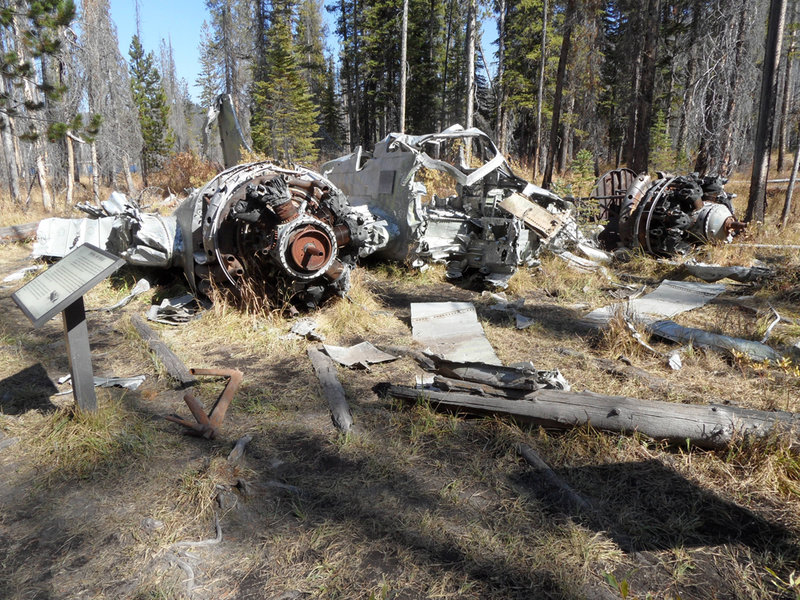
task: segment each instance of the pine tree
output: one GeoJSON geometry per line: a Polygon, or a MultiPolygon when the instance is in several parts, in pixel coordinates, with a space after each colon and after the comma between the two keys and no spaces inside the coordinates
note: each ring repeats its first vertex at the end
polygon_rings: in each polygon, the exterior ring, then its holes
{"type": "Polygon", "coordinates": [[[131,87],[134,103],[137,107],[142,134],[142,145],[141,154],[143,183],[148,186],[148,176],[155,169],[159,167],[163,159],[174,144],[173,136],[167,125],[169,106],[159,73],[155,66],[155,58],[152,52],[145,54],[138,36],[134,35],[129,51],[130,57],[131,87]]]}
{"type": "MultiPolygon", "coordinates": [[[[24,82],[33,85],[45,98],[58,99],[65,89],[41,79],[36,70],[33,59],[57,54],[61,46],[59,35],[61,29],[69,25],[75,16],[75,4],[70,0],[39,0],[35,2],[21,2],[12,7],[1,6],[0,15],[0,36],[14,41],[6,45],[4,52],[0,53],[0,73],[11,86],[0,86],[0,113],[12,116],[19,114],[24,104],[16,98],[10,88],[24,82]],[[14,47],[13,43],[19,43],[19,47],[14,47]]],[[[29,111],[43,108],[45,103],[35,101],[26,103],[24,107],[29,111]]]]}
{"type": "Polygon", "coordinates": [[[308,84],[300,68],[290,28],[291,7],[274,7],[268,38],[270,42],[264,68],[265,78],[253,84],[253,113],[251,128],[254,149],[269,154],[274,158],[289,162],[308,162],[316,159],[317,151],[314,142],[319,126],[316,121],[318,111],[312,99],[308,84]]]}
{"type": "Polygon", "coordinates": [[[325,84],[320,97],[320,111],[319,118],[321,139],[320,146],[323,151],[327,149],[340,154],[343,150],[346,134],[343,123],[342,107],[336,84],[337,78],[336,66],[331,56],[328,61],[325,73],[325,84]]]}

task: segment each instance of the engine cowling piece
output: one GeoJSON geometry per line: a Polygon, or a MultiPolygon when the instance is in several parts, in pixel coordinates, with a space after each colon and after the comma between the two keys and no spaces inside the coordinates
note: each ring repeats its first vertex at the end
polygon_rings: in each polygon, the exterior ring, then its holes
{"type": "Polygon", "coordinates": [[[352,207],[339,189],[319,174],[303,168],[285,169],[270,163],[260,162],[236,166],[224,171],[189,197],[180,211],[179,221],[184,241],[184,268],[190,281],[197,291],[207,293],[211,287],[225,288],[239,295],[246,287],[271,296],[287,290],[295,303],[315,305],[332,295],[345,293],[350,287],[350,272],[358,259],[385,245],[388,235],[382,223],[377,221],[369,211],[352,207]]]}

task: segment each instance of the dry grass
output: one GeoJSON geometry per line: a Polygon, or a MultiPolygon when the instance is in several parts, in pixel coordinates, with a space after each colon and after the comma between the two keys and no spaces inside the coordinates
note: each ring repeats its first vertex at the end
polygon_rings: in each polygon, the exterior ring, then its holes
{"type": "MultiPolygon", "coordinates": [[[[356,435],[340,436],[331,428],[327,406],[306,356],[308,341],[283,339],[293,322],[278,309],[252,304],[246,311],[221,301],[199,319],[180,327],[152,326],[189,367],[237,367],[246,374],[217,441],[189,438],[159,415],[189,410],[128,323],[159,295],[175,295],[183,289],[178,283],[143,296],[115,314],[89,313],[97,374],[148,374],[148,382],[136,392],[103,392],[97,416],[75,414],[69,397],[42,397],[42,388],[14,389],[27,408],[12,413],[0,390],[0,433],[21,440],[0,452],[0,529],[1,597],[186,598],[186,575],[167,558],[176,541],[212,539],[214,515],[219,515],[224,542],[191,550],[197,598],[307,597],[312,598],[581,598],[594,586],[619,595],[622,581],[636,598],[797,598],[796,574],[800,569],[800,461],[792,440],[774,439],[711,453],[686,444],[676,447],[639,436],[602,433],[588,426],[555,432],[499,419],[473,419],[437,412],[424,402],[408,405],[378,395],[376,383],[411,384],[419,369],[409,358],[372,367],[372,372],[338,369],[356,422],[356,435]],[[513,451],[519,441],[532,446],[565,482],[596,507],[591,515],[570,510],[513,451]],[[245,433],[254,437],[242,462],[234,468],[224,459],[233,443],[245,433]],[[618,590],[604,581],[613,574],[618,590]]],[[[537,324],[521,332],[477,292],[447,283],[442,265],[422,272],[386,263],[356,270],[349,300],[333,300],[312,314],[330,344],[345,345],[366,339],[379,344],[410,344],[409,301],[458,300],[474,302],[487,336],[504,363],[530,359],[539,368],[559,368],[575,389],[677,402],[731,401],[743,407],[800,412],[800,378],[795,364],[765,365],[695,349],[683,352],[684,369],[676,373],[632,340],[625,324],[616,321],[604,337],[580,337],[571,326],[588,309],[614,302],[606,275],[573,271],[560,259],[543,255],[541,267],[516,273],[506,294],[526,300],[522,309],[537,324]],[[599,369],[594,358],[616,359],[620,354],[671,385],[671,391],[654,392],[639,380],[617,378],[599,369]]],[[[699,250],[698,258],[730,265],[772,260],[779,273],[764,285],[735,288],[763,303],[760,312],[714,304],[675,318],[682,323],[758,340],[770,321],[768,301],[783,315],[799,319],[798,252],[717,245],[699,250]]],[[[0,290],[0,381],[39,364],[51,377],[66,371],[58,321],[34,331],[11,303],[10,288],[0,290]]],[[[126,269],[88,294],[88,306],[105,306],[124,296],[141,273],[126,269]]],[[[673,267],[638,254],[608,271],[614,281],[621,271],[653,282],[669,275],[673,267]]],[[[798,223],[777,235],[769,229],[777,202],[773,202],[767,225],[746,239],[762,243],[799,243],[798,223]]],[[[2,274],[24,264],[28,245],[11,245],[0,252],[2,274]]],[[[773,342],[790,343],[800,337],[798,326],[782,323],[773,331],[773,342]]],[[[223,382],[206,377],[196,390],[209,406],[223,382]]],[[[669,343],[648,340],[662,354],[674,349],[669,343]]]]}

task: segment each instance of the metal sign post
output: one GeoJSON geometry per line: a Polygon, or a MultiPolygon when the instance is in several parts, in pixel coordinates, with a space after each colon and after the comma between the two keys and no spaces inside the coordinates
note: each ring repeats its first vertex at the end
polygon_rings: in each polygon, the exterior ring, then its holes
{"type": "Polygon", "coordinates": [[[12,298],[37,329],[61,311],[63,318],[66,344],[69,360],[74,399],[79,408],[94,412],[97,408],[83,295],[125,263],[121,258],[88,244],[82,244],[44,272],[23,286],[13,294],[12,298]]]}

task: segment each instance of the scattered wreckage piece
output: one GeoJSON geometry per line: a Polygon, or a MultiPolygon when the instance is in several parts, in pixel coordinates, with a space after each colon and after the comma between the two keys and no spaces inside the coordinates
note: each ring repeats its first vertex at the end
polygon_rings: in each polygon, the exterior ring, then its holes
{"type": "Polygon", "coordinates": [[[760,342],[713,333],[699,329],[682,326],[670,320],[654,320],[645,324],[648,332],[659,337],[681,344],[690,344],[695,347],[706,348],[720,352],[729,353],[738,352],[755,361],[779,363],[782,358],[782,354],[770,347],[760,342]]]}
{"type": "Polygon", "coordinates": [[[348,347],[342,347],[324,344],[323,347],[328,356],[338,363],[348,367],[352,367],[356,366],[369,371],[369,365],[392,361],[397,359],[398,357],[380,350],[367,341],[348,347]]]}
{"type": "Polygon", "coordinates": [[[538,370],[530,363],[507,366],[477,362],[459,362],[448,360],[434,354],[427,353],[427,357],[433,362],[433,371],[444,377],[440,379],[443,384],[450,387],[457,387],[455,381],[476,383],[478,387],[469,385],[470,389],[499,390],[517,396],[541,389],[551,389],[570,390],[570,385],[557,369],[551,370],[538,370]]]}
{"type": "Polygon", "coordinates": [[[0,284],[15,283],[24,279],[27,275],[38,271],[46,267],[42,264],[38,264],[22,268],[4,277],[0,280],[0,284]]]}
{"type": "Polygon", "coordinates": [[[695,282],[663,280],[654,291],[643,296],[630,299],[627,303],[617,303],[596,309],[584,316],[583,321],[598,327],[605,327],[616,314],[621,311],[635,320],[640,320],[648,315],[653,315],[669,317],[704,306],[726,290],[725,285],[695,282]]]}
{"type": "MultiPolygon", "coordinates": [[[[137,375],[128,377],[105,377],[93,376],[94,387],[106,388],[111,387],[119,387],[131,390],[135,390],[139,388],[141,384],[145,381],[146,375],[137,375]]],[[[62,385],[71,382],[72,376],[69,374],[57,379],[58,383],[62,385]]],[[[68,389],[57,393],[56,396],[63,395],[72,393],[72,389],[68,389]]]]}
{"type": "Polygon", "coordinates": [[[612,182],[613,193],[608,194],[608,186],[602,183],[608,178],[620,185],[630,181],[629,169],[607,173],[596,185],[593,194],[604,194],[593,198],[602,203],[602,214],[610,220],[598,238],[609,251],[621,247],[640,249],[656,257],[687,254],[694,246],[710,242],[730,242],[734,236],[745,228],[746,224],[736,220],[731,201],[734,196],[724,191],[725,178],[714,176],[701,177],[695,173],[677,176],[659,172],[654,180],[646,172],[635,178],[624,193],[612,182]]]}
{"type": "Polygon", "coordinates": [[[169,415],[165,417],[169,421],[177,423],[189,429],[193,433],[208,439],[214,439],[217,434],[235,394],[243,379],[243,373],[236,369],[190,369],[192,376],[219,376],[228,378],[227,384],[210,411],[206,416],[203,406],[195,396],[191,389],[185,393],[183,398],[196,421],[196,424],[175,415],[169,415]]]}
{"type": "Polygon", "coordinates": [[[197,380],[191,372],[174,352],[171,351],[154,330],[147,325],[139,316],[133,315],[131,318],[131,323],[142,339],[147,343],[148,347],[158,358],[164,366],[169,376],[180,384],[180,388],[185,388],[196,384],[197,380]]]}
{"type": "Polygon", "coordinates": [[[468,302],[410,303],[412,332],[413,339],[429,348],[431,352],[447,359],[480,362],[497,365],[502,364],[485,335],[483,328],[478,320],[474,305],[468,302]]]}
{"type": "Polygon", "coordinates": [[[151,321],[174,326],[178,326],[186,323],[200,316],[197,312],[198,308],[202,308],[201,304],[193,294],[186,294],[173,298],[167,298],[163,299],[160,305],[151,305],[146,314],[147,319],[151,321]]]}
{"type": "Polygon", "coordinates": [[[142,278],[137,281],[129,294],[114,304],[106,307],[92,308],[86,308],[87,312],[92,311],[107,312],[111,312],[128,304],[135,298],[151,289],[151,284],[147,279],[142,278]]]}
{"type": "Polygon", "coordinates": [[[756,266],[747,267],[741,266],[723,266],[698,262],[690,260],[678,266],[677,272],[693,276],[707,282],[715,282],[727,278],[740,283],[748,283],[760,281],[773,275],[774,271],[768,267],[756,266]]]}
{"type": "Polygon", "coordinates": [[[321,385],[323,395],[329,404],[332,422],[337,429],[344,433],[349,433],[353,425],[353,418],[342,386],[336,374],[336,367],[331,358],[316,348],[308,348],[307,353],[321,385]]]}
{"type": "Polygon", "coordinates": [[[257,162],[233,167],[221,173],[186,199],[171,216],[143,213],[136,203],[115,192],[101,207],[83,207],[93,219],[44,219],[39,226],[33,256],[60,257],[86,241],[119,255],[132,265],[166,268],[181,267],[192,290],[208,295],[213,288],[228,290],[238,297],[250,293],[276,299],[285,293],[298,303],[312,306],[335,294],[344,294],[350,287],[350,273],[358,258],[369,255],[388,241],[388,233],[366,208],[352,208],[342,193],[320,174],[301,168],[285,169],[266,162],[257,162]]]}
{"type": "Polygon", "coordinates": [[[233,106],[231,94],[220,94],[209,107],[203,129],[203,149],[208,150],[210,143],[209,134],[213,125],[217,123],[224,163],[226,168],[233,166],[239,163],[241,159],[242,150],[253,152],[251,148],[245,139],[233,106]]]}
{"type": "Polygon", "coordinates": [[[519,266],[535,264],[541,245],[556,248],[571,240],[578,226],[568,212],[571,205],[556,195],[516,176],[487,134],[475,128],[465,130],[457,124],[439,133],[416,136],[392,133],[376,144],[373,152],[366,152],[360,147],[352,154],[324,163],[322,173],[344,192],[354,206],[365,206],[379,218],[387,221],[390,240],[375,255],[390,260],[407,261],[418,267],[428,261],[447,263],[447,277],[456,278],[477,274],[490,284],[503,288],[519,266]],[[434,189],[428,190],[417,174],[422,168],[444,174],[454,185],[446,197],[439,197],[434,189]],[[525,227],[522,221],[499,205],[512,197],[519,202],[532,200],[536,209],[525,203],[523,210],[533,210],[527,215],[535,226],[549,234],[544,238],[525,227]],[[472,157],[481,164],[476,168],[466,165],[467,147],[473,148],[472,157]]]}
{"type": "Polygon", "coordinates": [[[710,448],[723,448],[740,439],[763,439],[775,433],[794,437],[800,429],[800,415],[790,413],[761,411],[721,405],[705,405],[683,404],[605,395],[588,392],[570,392],[558,390],[537,390],[518,400],[391,385],[386,392],[393,397],[412,402],[422,399],[443,410],[480,415],[500,415],[540,425],[544,427],[561,429],[589,425],[598,429],[621,433],[640,433],[652,438],[683,444],[688,440],[693,445],[710,448]]]}

